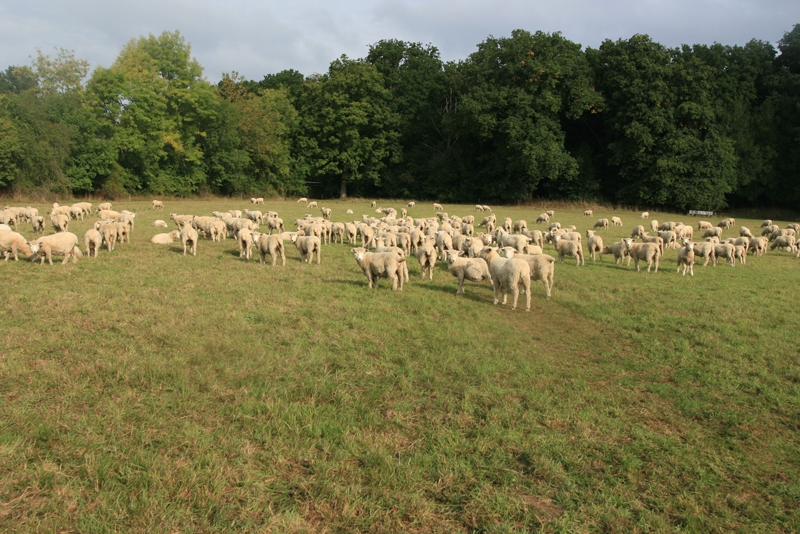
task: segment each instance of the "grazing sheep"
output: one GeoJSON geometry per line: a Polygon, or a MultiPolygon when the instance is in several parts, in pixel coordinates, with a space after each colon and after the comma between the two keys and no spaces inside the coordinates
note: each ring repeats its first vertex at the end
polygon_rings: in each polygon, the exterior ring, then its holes
{"type": "Polygon", "coordinates": [[[3,252],[5,257],[5,261],[8,261],[9,256],[13,254],[15,261],[18,261],[18,253],[22,252],[26,257],[30,257],[32,253],[27,241],[22,235],[9,229],[10,230],[0,231],[0,252],[3,252]]]}
{"type": "Polygon", "coordinates": [[[297,203],[307,203],[308,201],[309,200],[305,197],[302,197],[297,200],[297,203]]]}
{"type": "Polygon", "coordinates": [[[532,244],[539,246],[542,249],[544,245],[543,233],[539,230],[532,230],[523,232],[523,235],[527,236],[530,240],[532,244]]]}
{"type": "Polygon", "coordinates": [[[546,213],[541,213],[537,218],[535,222],[538,223],[545,223],[549,222],[550,216],[546,213]]]}
{"type": "Polygon", "coordinates": [[[269,230],[269,234],[272,234],[272,231],[275,230],[280,233],[285,231],[284,221],[280,218],[276,217],[270,217],[266,219],[267,226],[269,230]]]}
{"type": "Polygon", "coordinates": [[[99,250],[102,246],[103,238],[99,231],[93,228],[91,228],[85,232],[84,237],[85,254],[90,257],[97,257],[99,250]]]}
{"type": "Polygon", "coordinates": [[[732,227],[735,223],[735,219],[729,218],[728,218],[721,221],[716,226],[722,229],[728,229],[732,227]]]}
{"type": "Polygon", "coordinates": [[[155,220],[152,225],[154,227],[164,227],[164,228],[168,227],[168,225],[165,221],[161,220],[155,220]]]}
{"type": "Polygon", "coordinates": [[[546,214],[551,217],[554,217],[554,210],[550,210],[546,211],[546,214]]]}
{"type": "Polygon", "coordinates": [[[597,220],[593,227],[594,228],[601,228],[607,230],[609,226],[609,220],[606,218],[602,218],[598,220],[597,220]]]}
{"type": "Polygon", "coordinates": [[[642,212],[641,217],[641,219],[649,219],[649,212],[645,211],[646,212],[642,212]]]}
{"type": "Polygon", "coordinates": [[[592,216],[593,214],[593,210],[589,209],[588,209],[583,212],[583,216],[592,216]]]}
{"type": "Polygon", "coordinates": [[[284,243],[279,234],[252,233],[251,237],[260,254],[260,263],[265,265],[267,253],[272,257],[272,266],[275,266],[279,254],[284,267],[286,264],[284,243]]]}
{"type": "Polygon", "coordinates": [[[634,243],[632,239],[628,238],[622,240],[629,255],[634,259],[635,269],[639,273],[639,260],[647,261],[647,272],[649,273],[652,265],[655,264],[655,268],[654,272],[658,273],[659,260],[661,256],[661,252],[657,244],[653,243],[634,243]]]}
{"type": "Polygon", "coordinates": [[[722,243],[718,244],[715,244],[714,248],[715,254],[713,265],[716,266],[719,258],[722,257],[727,259],[732,267],[736,266],[735,265],[735,248],[732,244],[728,243],[722,243]]]}
{"type": "Polygon", "coordinates": [[[623,224],[620,218],[616,216],[612,216],[611,220],[611,224],[614,226],[623,226],[623,224]]]}
{"type": "Polygon", "coordinates": [[[664,253],[664,239],[660,236],[650,236],[645,233],[641,237],[641,241],[644,243],[654,243],[658,245],[661,252],[662,258],[664,253]]]}
{"type": "Polygon", "coordinates": [[[576,257],[576,266],[585,265],[585,261],[581,242],[563,239],[556,235],[553,239],[555,247],[558,253],[558,263],[564,263],[564,257],[568,255],[576,257]]]}
{"type": "Polygon", "coordinates": [[[631,234],[631,238],[635,238],[639,237],[643,234],[644,234],[645,230],[643,225],[638,225],[633,227],[631,234]]]}
{"type": "Polygon", "coordinates": [[[527,262],[530,268],[531,282],[541,280],[546,290],[546,297],[551,299],[551,293],[553,285],[555,259],[548,255],[543,254],[537,255],[531,255],[521,254],[511,247],[504,247],[502,250],[504,257],[521,259],[527,262]]]}
{"type": "Polygon", "coordinates": [[[180,238],[180,231],[174,229],[172,232],[166,233],[157,234],[152,237],[150,241],[154,244],[172,244],[176,239],[180,238]]]}
{"type": "Polygon", "coordinates": [[[705,261],[704,262],[703,267],[707,266],[710,260],[716,264],[715,243],[707,242],[703,242],[693,242],[695,257],[703,257],[705,261]]]}
{"type": "Polygon", "coordinates": [[[683,267],[683,275],[684,277],[688,269],[691,276],[693,276],[693,268],[695,260],[694,245],[691,241],[684,240],[684,246],[678,251],[677,262],[677,268],[676,272],[680,272],[681,267],[683,267]]]}
{"type": "Polygon", "coordinates": [[[355,259],[368,279],[369,288],[377,288],[378,284],[378,278],[388,278],[392,284],[392,290],[397,290],[399,280],[399,290],[402,291],[403,283],[403,264],[407,260],[394,252],[373,253],[363,248],[354,248],[350,250],[354,255],[355,259]]]}
{"type": "Polygon", "coordinates": [[[520,234],[528,230],[527,222],[524,220],[518,220],[513,223],[513,233],[518,233],[520,234]]]}
{"type": "Polygon", "coordinates": [[[347,209],[346,212],[346,214],[352,214],[354,213],[352,209],[347,209]]]}
{"type": "Polygon", "coordinates": [[[767,238],[762,236],[763,237],[756,237],[751,240],[748,248],[752,251],[759,257],[761,256],[768,250],[769,242],[767,238]]]}
{"type": "Polygon", "coordinates": [[[112,204],[108,202],[106,202],[98,205],[98,212],[104,210],[111,210],[112,208],[112,204]]]}
{"type": "Polygon", "coordinates": [[[227,226],[223,221],[219,220],[216,220],[209,222],[206,228],[206,232],[209,238],[214,242],[220,241],[226,239],[227,233],[227,226]]]}
{"type": "Polygon", "coordinates": [[[764,227],[763,232],[762,230],[761,236],[768,236],[781,229],[776,225],[769,225],[771,226],[764,227]]]}
{"type": "Polygon", "coordinates": [[[434,203],[433,205],[433,209],[436,211],[444,211],[444,209],[442,205],[438,203],[434,203]]]}
{"type": "Polygon", "coordinates": [[[32,217],[31,222],[34,233],[44,233],[45,229],[45,221],[44,217],[36,215],[32,217]]]}
{"type": "Polygon", "coordinates": [[[676,232],[677,236],[684,239],[691,240],[693,239],[693,234],[694,230],[693,226],[688,225],[684,225],[679,228],[676,232]]]}
{"type": "Polygon", "coordinates": [[[72,258],[73,263],[77,263],[77,258],[80,257],[80,249],[76,250],[78,241],[78,237],[74,234],[69,232],[61,232],[54,234],[40,237],[34,241],[28,242],[32,255],[31,261],[35,261],[37,256],[41,255],[41,264],[44,264],[45,257],[50,265],[52,265],[52,254],[65,256],[61,264],[66,264],[69,258],[72,258]]]}
{"type": "Polygon", "coordinates": [[[796,244],[796,237],[789,235],[782,235],[775,238],[770,246],[770,250],[774,250],[776,248],[789,248],[791,252],[796,252],[797,249],[796,244]]]}
{"type": "Polygon", "coordinates": [[[624,243],[621,241],[615,243],[609,247],[604,247],[602,253],[605,254],[613,254],[615,259],[615,264],[621,264],[627,256],[628,260],[627,265],[630,266],[630,257],[624,243]]]}
{"type": "Polygon", "coordinates": [[[331,209],[326,207],[321,207],[321,212],[323,216],[323,218],[330,220],[331,219],[332,211],[331,209]]]}
{"type": "Polygon", "coordinates": [[[530,238],[524,235],[512,234],[501,234],[496,237],[496,241],[500,247],[510,246],[516,249],[519,252],[523,254],[530,241],[530,238]]]}
{"type": "Polygon", "coordinates": [[[126,243],[124,242],[130,243],[130,236],[129,229],[126,224],[120,223],[112,223],[117,229],[117,241],[120,243],[126,243]]]}
{"type": "Polygon", "coordinates": [[[464,279],[474,282],[481,282],[484,280],[492,281],[488,266],[485,260],[481,258],[467,258],[459,257],[464,254],[462,251],[448,250],[446,258],[449,272],[458,279],[458,285],[457,294],[464,293],[464,279]]]}
{"type": "Polygon", "coordinates": [[[0,223],[0,231],[12,231],[11,227],[9,225],[2,223],[0,223]]]}
{"type": "Polygon", "coordinates": [[[70,220],[69,216],[61,214],[51,216],[51,221],[56,232],[68,232],[68,229],[70,220]]]}
{"type": "Polygon", "coordinates": [[[152,209],[163,209],[164,207],[164,205],[162,201],[158,200],[153,200],[152,203],[152,209]]]}
{"type": "Polygon", "coordinates": [[[316,251],[317,263],[321,264],[321,242],[318,236],[304,236],[294,235],[291,239],[300,253],[302,262],[310,264],[313,262],[314,254],[316,251]]]}
{"type": "Polygon", "coordinates": [[[650,221],[650,231],[652,232],[656,232],[658,231],[659,223],[656,219],[650,221]]]}
{"type": "Polygon", "coordinates": [[[317,202],[316,201],[312,201],[307,204],[307,209],[313,208],[317,208],[318,206],[317,202]]]}
{"type": "Polygon", "coordinates": [[[764,220],[760,226],[762,228],[773,225],[773,221],[768,219],[766,220],[764,220]]]}
{"type": "Polygon", "coordinates": [[[512,292],[513,297],[512,310],[516,309],[520,288],[522,288],[526,296],[526,311],[530,311],[531,298],[530,287],[530,266],[525,260],[514,258],[501,258],[496,249],[489,247],[484,247],[479,256],[487,262],[494,289],[494,304],[498,305],[500,292],[503,292],[503,306],[507,303],[508,290],[512,292]]]}
{"type": "Polygon", "coordinates": [[[476,205],[475,207],[477,212],[478,211],[483,212],[484,210],[482,205],[476,205]]]}
{"type": "Polygon", "coordinates": [[[411,201],[407,203],[407,207],[410,208],[414,208],[415,206],[415,202],[413,201],[411,201]]]}
{"type": "Polygon", "coordinates": [[[186,256],[187,249],[194,256],[196,256],[197,248],[199,237],[197,230],[192,227],[190,222],[184,223],[184,226],[180,233],[180,238],[183,245],[183,255],[186,256]]]}
{"type": "Polygon", "coordinates": [[[114,250],[118,235],[117,227],[111,222],[108,222],[104,224],[97,223],[95,227],[101,234],[109,252],[111,252],[114,250]],[[97,224],[101,224],[98,228],[97,224]]]}
{"type": "Polygon", "coordinates": [[[596,260],[596,254],[600,253],[599,254],[601,263],[602,262],[602,258],[604,246],[602,237],[594,234],[593,230],[586,230],[587,239],[587,243],[590,257],[593,262],[596,260]]]}
{"type": "Polygon", "coordinates": [[[746,246],[740,245],[734,245],[734,249],[735,249],[734,253],[735,259],[738,259],[742,265],[746,265],[747,250],[748,250],[746,246]]]}
{"type": "Polygon", "coordinates": [[[720,227],[713,227],[705,229],[705,230],[702,235],[703,238],[715,236],[721,238],[722,236],[722,230],[724,230],[720,227]]]}
{"type": "Polygon", "coordinates": [[[191,223],[195,215],[180,215],[175,213],[171,213],[169,218],[174,221],[177,226],[179,230],[184,226],[184,223],[191,223]]]}

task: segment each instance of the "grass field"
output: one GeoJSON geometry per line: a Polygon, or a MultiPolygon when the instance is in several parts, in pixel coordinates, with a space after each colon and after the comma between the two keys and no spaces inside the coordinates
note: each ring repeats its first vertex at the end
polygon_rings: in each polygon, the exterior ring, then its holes
{"type": "MultiPolygon", "coordinates": [[[[298,251],[289,244],[285,268],[240,260],[235,241],[200,241],[197,257],[183,256],[181,245],[152,246],[152,221],[173,212],[201,214],[251,206],[245,200],[167,201],[165,211],[151,211],[149,202],[114,202],[114,208],[138,212],[132,242],[65,266],[2,262],[4,312],[0,327],[0,532],[794,532],[800,530],[800,320],[797,309],[800,260],[783,251],[749,258],[746,266],[695,267],[695,277],[676,275],[675,250],[668,250],[657,275],[614,265],[613,258],[577,268],[573,259],[557,265],[552,299],[546,301],[542,284],[533,283],[532,312],[493,305],[491,285],[467,283],[466,295],[456,295],[456,281],[439,262],[432,281],[420,281],[417,260],[410,258],[411,283],[394,293],[385,279],[372,291],[346,245],[324,246],[321,265],[300,263],[298,251]]],[[[626,226],[602,233],[607,245],[629,233],[639,214],[596,210],[592,219],[581,217],[582,209],[558,210],[554,219],[583,231],[599,217],[621,216],[626,226]]],[[[278,211],[287,224],[307,211],[298,203],[268,201],[261,209],[278,211]]],[[[331,202],[333,220],[346,221],[345,208],[374,215],[366,202],[331,202]]],[[[494,208],[499,218],[535,220],[541,208],[494,208]]],[[[651,218],[697,224],[695,218],[651,211],[651,218]]],[[[70,230],[81,238],[96,218],[71,222],[70,230]]],[[[410,216],[433,216],[430,204],[418,204],[410,216]]],[[[446,206],[449,214],[473,214],[473,206],[446,206]]],[[[761,221],[736,219],[756,232],[761,221]]],[[[31,239],[30,224],[21,224],[21,233],[31,239]]]]}

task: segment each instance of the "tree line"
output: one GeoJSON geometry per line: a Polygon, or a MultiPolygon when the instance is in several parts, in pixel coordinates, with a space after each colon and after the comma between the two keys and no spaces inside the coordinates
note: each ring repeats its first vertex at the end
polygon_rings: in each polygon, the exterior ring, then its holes
{"type": "Polygon", "coordinates": [[[489,37],[464,61],[444,62],[435,46],[387,39],[370,45],[364,58],[339,57],[325,73],[306,76],[292,69],[265,76],[258,82],[227,72],[216,86],[207,81],[188,44],[178,31],[137,38],[126,44],[113,65],[89,71],[89,63],[60,48],[53,57],[38,51],[29,66],[10,66],[0,74],[0,192],[7,194],[54,193],[61,195],[117,197],[130,194],[190,196],[200,194],[260,196],[313,194],[320,196],[404,197],[452,202],[509,203],[539,198],[617,202],[631,205],[683,209],[717,209],[727,206],[796,206],[800,196],[800,25],[795,25],[775,46],[755,39],[743,46],[699,45],[668,48],[643,35],[602,43],[598,49],[584,48],[558,34],[514,30],[509,37],[489,37]]]}

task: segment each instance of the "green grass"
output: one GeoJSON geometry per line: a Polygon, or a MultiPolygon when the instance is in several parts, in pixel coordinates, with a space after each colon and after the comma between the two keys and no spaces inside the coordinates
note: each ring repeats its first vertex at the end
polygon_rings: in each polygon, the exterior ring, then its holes
{"type": "MultiPolygon", "coordinates": [[[[417,260],[409,259],[411,279],[402,292],[392,292],[386,279],[371,291],[346,244],[325,246],[321,265],[302,265],[295,247],[288,246],[285,268],[239,260],[235,243],[200,241],[197,257],[183,256],[181,246],[151,246],[152,221],[174,212],[201,214],[250,206],[245,200],[167,201],[164,212],[149,210],[149,202],[114,202],[138,213],[133,242],[65,266],[2,263],[5,311],[0,325],[0,531],[159,532],[526,532],[791,532],[800,530],[800,377],[797,305],[800,261],[784,251],[748,259],[747,266],[696,267],[694,278],[676,275],[675,251],[668,251],[658,275],[613,265],[613,258],[579,268],[571,261],[557,265],[552,300],[534,283],[531,313],[493,305],[490,285],[467,284],[466,295],[455,296],[456,280],[438,263],[433,281],[420,281],[417,260]]],[[[555,220],[584,230],[598,218],[620,213],[596,209],[590,222],[580,210],[557,210],[555,220]]],[[[268,202],[261,210],[277,210],[288,224],[307,210],[292,202],[268,202]]],[[[346,220],[345,208],[371,215],[367,202],[331,202],[335,220],[346,220]]],[[[621,213],[626,226],[602,233],[607,245],[630,232],[639,214],[621,213]]],[[[498,217],[535,219],[541,209],[495,208],[498,217]]],[[[651,212],[651,218],[697,223],[693,217],[651,212]]],[[[417,204],[411,216],[432,216],[430,205],[417,204]]],[[[449,214],[471,214],[474,207],[447,205],[449,214]]],[[[69,227],[80,238],[95,218],[69,227]]],[[[736,220],[755,231],[761,220],[736,220]]]]}

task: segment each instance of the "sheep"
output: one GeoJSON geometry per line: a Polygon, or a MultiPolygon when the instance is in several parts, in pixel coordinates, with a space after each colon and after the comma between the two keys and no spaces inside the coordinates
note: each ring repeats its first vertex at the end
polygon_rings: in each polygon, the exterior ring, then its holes
{"type": "Polygon", "coordinates": [[[297,203],[307,203],[308,201],[309,200],[305,197],[300,197],[297,201],[297,203]]]}
{"type": "Polygon", "coordinates": [[[44,233],[45,229],[45,221],[44,217],[40,216],[33,216],[31,222],[34,233],[44,233]]]}
{"type": "Polygon", "coordinates": [[[505,217],[503,222],[500,226],[501,229],[502,227],[505,231],[510,233],[512,229],[513,224],[513,220],[509,217],[505,217]]]}
{"type": "Polygon", "coordinates": [[[550,216],[546,213],[541,213],[537,218],[535,222],[538,223],[545,223],[549,222],[550,216]]]}
{"type": "Polygon", "coordinates": [[[602,251],[603,254],[613,254],[615,259],[615,264],[621,264],[627,256],[628,260],[627,266],[631,265],[630,264],[630,257],[624,243],[621,241],[615,243],[609,247],[604,247],[602,251]]]}
{"type": "Polygon", "coordinates": [[[205,232],[210,239],[214,242],[220,241],[220,242],[226,238],[227,228],[224,222],[220,220],[213,220],[208,223],[206,227],[205,232]]]}
{"type": "Polygon", "coordinates": [[[641,219],[649,219],[649,212],[646,211],[641,213],[641,219]]]}
{"type": "Polygon", "coordinates": [[[545,213],[551,217],[553,217],[555,212],[553,211],[555,210],[547,210],[545,213]]]}
{"type": "Polygon", "coordinates": [[[719,258],[722,257],[727,259],[730,263],[733,268],[735,265],[735,248],[733,244],[727,243],[722,243],[720,244],[715,244],[714,249],[715,255],[713,265],[716,266],[719,258]]]}
{"type": "Polygon", "coordinates": [[[4,231],[2,232],[8,231],[8,232],[12,231],[11,227],[9,225],[2,223],[0,223],[0,231],[4,231]]]}
{"type": "Polygon", "coordinates": [[[693,242],[695,257],[699,256],[704,258],[704,262],[703,267],[707,266],[710,260],[715,263],[716,261],[715,244],[710,242],[693,242]]]}
{"type": "Polygon", "coordinates": [[[735,222],[735,220],[731,218],[728,218],[721,221],[716,226],[722,229],[729,229],[735,222]]]}
{"type": "Polygon", "coordinates": [[[274,229],[280,233],[285,231],[284,222],[281,218],[277,217],[268,217],[266,220],[267,227],[269,230],[269,234],[271,234],[274,229]]]}
{"type": "Polygon", "coordinates": [[[456,294],[464,294],[464,279],[474,282],[481,282],[487,279],[491,284],[492,280],[489,270],[488,265],[485,260],[479,257],[475,258],[462,258],[463,251],[449,250],[446,258],[449,272],[458,279],[458,288],[456,294]]]}
{"type": "Polygon", "coordinates": [[[18,253],[21,252],[27,256],[25,257],[30,257],[32,253],[30,248],[25,238],[20,234],[10,230],[0,231],[0,251],[4,253],[6,263],[8,260],[9,256],[13,254],[15,261],[18,261],[18,253]]]}
{"type": "Polygon", "coordinates": [[[668,222],[661,223],[658,227],[658,231],[674,231],[676,226],[676,223],[671,221],[666,221],[668,222]]]}
{"type": "Polygon", "coordinates": [[[346,214],[352,214],[354,213],[352,209],[347,209],[346,212],[346,214]]]}
{"type": "Polygon", "coordinates": [[[494,304],[498,305],[500,292],[503,291],[503,306],[507,303],[508,290],[512,292],[513,297],[512,310],[516,309],[520,288],[524,290],[526,297],[526,311],[530,311],[531,298],[530,287],[530,266],[525,260],[514,258],[501,258],[496,249],[489,247],[484,247],[479,256],[487,262],[494,289],[494,304]]]}
{"type": "Polygon", "coordinates": [[[164,207],[164,205],[162,201],[158,200],[152,200],[152,208],[153,210],[158,209],[163,209],[164,207]]]}
{"type": "Polygon", "coordinates": [[[742,245],[734,245],[734,258],[739,260],[742,265],[746,265],[747,247],[742,245]]]}
{"type": "Polygon", "coordinates": [[[112,204],[108,202],[106,202],[98,205],[98,212],[104,210],[111,210],[112,208],[112,204]]]}
{"type": "Polygon", "coordinates": [[[639,265],[639,261],[643,260],[647,262],[647,272],[649,273],[652,265],[655,264],[655,268],[654,272],[658,273],[659,260],[661,256],[660,250],[657,244],[653,243],[634,243],[632,239],[627,238],[622,240],[629,255],[633,258],[636,272],[640,272],[639,265]]]}
{"type": "Polygon", "coordinates": [[[606,218],[602,218],[597,220],[593,227],[594,228],[601,228],[607,230],[608,230],[609,226],[609,220],[606,218]]]}
{"type": "Polygon", "coordinates": [[[167,233],[156,234],[151,238],[150,242],[154,244],[172,244],[176,239],[180,238],[180,230],[174,230],[167,233]]]}
{"type": "Polygon", "coordinates": [[[722,228],[720,227],[712,227],[705,229],[705,230],[702,235],[703,238],[715,236],[721,238],[722,234],[722,228]]]}
{"type": "Polygon", "coordinates": [[[442,205],[438,203],[433,203],[433,209],[436,211],[444,211],[444,209],[442,205]]]}
{"type": "Polygon", "coordinates": [[[16,231],[18,227],[17,218],[14,213],[8,210],[0,211],[0,224],[4,224],[13,226],[16,231]]]}
{"type": "Polygon", "coordinates": [[[555,259],[551,256],[543,254],[535,255],[520,254],[514,249],[510,247],[504,247],[502,250],[504,257],[521,259],[525,261],[529,264],[530,270],[531,282],[541,280],[546,290],[546,298],[550,299],[553,286],[555,259]]]}
{"type": "Polygon", "coordinates": [[[316,201],[312,201],[307,204],[307,209],[313,208],[317,208],[318,206],[317,202],[316,201]]]}
{"type": "Polygon", "coordinates": [[[329,220],[331,219],[332,211],[331,209],[326,207],[321,207],[321,212],[324,218],[329,220]]]}
{"type": "Polygon", "coordinates": [[[776,248],[789,248],[791,252],[796,252],[797,247],[796,244],[796,237],[789,235],[782,235],[774,239],[771,246],[770,245],[770,250],[774,250],[776,248]]]}
{"type": "Polygon", "coordinates": [[[482,208],[483,206],[484,211],[492,212],[492,208],[491,207],[487,205],[483,205],[482,208]]]}
{"type": "Polygon", "coordinates": [[[631,238],[633,238],[640,237],[645,231],[644,226],[642,225],[636,225],[638,226],[634,226],[631,232],[631,238]]]}
{"type": "Polygon", "coordinates": [[[59,214],[51,216],[51,221],[56,232],[68,232],[70,217],[62,214],[59,214]]]}
{"type": "Polygon", "coordinates": [[[612,226],[623,226],[623,224],[620,218],[616,216],[612,216],[611,221],[612,226]]]}
{"type": "Polygon", "coordinates": [[[756,256],[762,256],[768,249],[769,242],[767,238],[762,236],[763,237],[756,237],[751,240],[748,249],[756,254],[756,256]]]}
{"type": "Polygon", "coordinates": [[[582,237],[579,232],[573,231],[566,231],[562,234],[560,234],[560,238],[565,240],[582,242],[582,237]]]}
{"type": "Polygon", "coordinates": [[[443,261],[445,260],[445,251],[449,250],[453,250],[452,237],[447,233],[443,231],[439,231],[436,235],[436,245],[439,255],[439,259],[443,261]]]}
{"type": "Polygon", "coordinates": [[[482,212],[484,211],[483,206],[478,204],[478,205],[475,206],[477,212],[478,211],[482,212]]]}
{"type": "Polygon", "coordinates": [[[187,250],[194,256],[196,256],[198,240],[199,240],[198,232],[192,226],[190,222],[186,222],[180,232],[180,238],[183,245],[183,254],[185,257],[187,250]]]}
{"type": "Polygon", "coordinates": [[[658,230],[659,222],[655,219],[650,221],[650,231],[653,232],[657,232],[658,230]]]}
{"type": "Polygon", "coordinates": [[[660,236],[650,236],[645,233],[640,237],[643,243],[654,243],[658,245],[661,252],[662,258],[664,254],[664,239],[660,236]]]}
{"type": "Polygon", "coordinates": [[[677,236],[676,232],[669,230],[671,231],[662,231],[658,232],[659,236],[663,241],[663,247],[667,249],[677,248],[677,236]]]}
{"type": "Polygon", "coordinates": [[[761,234],[761,236],[768,236],[781,229],[776,225],[771,225],[764,228],[761,234]]]}
{"type": "Polygon", "coordinates": [[[583,216],[592,216],[593,214],[593,210],[589,209],[588,209],[583,212],[583,216]]]}
{"type": "Polygon", "coordinates": [[[359,228],[359,232],[361,237],[362,243],[362,247],[368,249],[373,246],[372,243],[375,237],[375,230],[370,225],[362,224],[359,228]]]}
{"type": "Polygon", "coordinates": [[[796,223],[789,223],[791,224],[787,224],[786,227],[788,229],[792,229],[796,232],[800,233],[800,224],[796,223]]]}
{"type": "Polygon", "coordinates": [[[768,237],[769,241],[773,241],[777,238],[783,236],[789,235],[786,230],[787,229],[776,229],[768,235],[768,237]]]}
{"type": "Polygon", "coordinates": [[[377,203],[374,199],[372,202],[371,200],[371,207],[374,208],[376,207],[377,203]]]}
{"type": "Polygon", "coordinates": [[[683,225],[676,231],[677,237],[689,240],[693,239],[693,234],[694,230],[693,226],[687,225],[683,225]]]}
{"type": "MultiPolygon", "coordinates": [[[[355,244],[358,234],[358,227],[353,223],[345,223],[345,232],[348,240],[348,244],[355,244]]],[[[413,239],[412,242],[413,245],[413,239]]]]}
{"type": "Polygon", "coordinates": [[[72,206],[71,208],[70,206],[70,211],[69,215],[72,219],[79,220],[83,220],[84,213],[83,209],[77,206],[72,206]]]}
{"type": "Polygon", "coordinates": [[[130,233],[133,233],[135,224],[134,222],[135,220],[136,214],[123,210],[120,217],[119,221],[124,223],[128,226],[130,233]]]}
{"type": "Polygon", "coordinates": [[[402,269],[406,259],[395,252],[391,252],[373,253],[364,248],[355,248],[351,249],[355,259],[368,279],[369,287],[377,289],[378,285],[378,278],[388,278],[392,284],[392,290],[397,290],[399,280],[399,291],[403,289],[403,278],[402,269]]]}
{"type": "Polygon", "coordinates": [[[409,234],[401,232],[396,235],[397,246],[403,250],[407,256],[411,254],[411,238],[409,234]]]}
{"type": "Polygon", "coordinates": [[[418,246],[414,254],[420,263],[421,275],[422,279],[425,280],[427,270],[429,280],[432,280],[434,268],[437,258],[436,250],[434,244],[431,239],[427,239],[418,246]]]}
{"type": "Polygon", "coordinates": [[[103,238],[99,231],[93,228],[91,228],[85,232],[83,241],[85,248],[85,254],[90,257],[97,257],[99,250],[102,246],[103,238]]]}
{"type": "Polygon", "coordinates": [[[521,233],[528,230],[527,222],[525,220],[518,220],[513,223],[513,233],[521,233]]]}
{"type": "Polygon", "coordinates": [[[544,242],[543,237],[543,233],[539,230],[534,230],[530,231],[526,231],[521,234],[526,235],[531,241],[531,243],[543,248],[544,242]]]}
{"type": "Polygon", "coordinates": [[[496,237],[498,245],[502,247],[511,246],[521,253],[523,254],[530,241],[530,238],[524,235],[512,234],[501,234],[496,237]]]}
{"type": "Polygon", "coordinates": [[[153,227],[164,227],[164,228],[168,227],[168,224],[163,220],[155,220],[152,224],[153,227]]]}
{"type": "Polygon", "coordinates": [[[685,276],[687,269],[692,277],[693,275],[693,268],[695,260],[694,245],[690,240],[684,240],[684,246],[678,251],[677,262],[677,268],[676,272],[680,272],[681,267],[683,267],[683,276],[685,276]]]}
{"type": "Polygon", "coordinates": [[[715,236],[711,236],[707,238],[704,241],[714,243],[715,245],[721,243],[721,239],[719,237],[715,236]]]}
{"type": "Polygon", "coordinates": [[[553,239],[555,247],[558,253],[558,262],[563,264],[565,255],[573,256],[576,257],[576,266],[585,265],[585,261],[581,242],[577,241],[567,240],[562,239],[558,236],[554,236],[553,239]]]}
{"type": "Polygon", "coordinates": [[[407,207],[410,209],[415,207],[415,202],[413,201],[411,201],[407,203],[407,207]]]}
{"type": "Polygon", "coordinates": [[[602,262],[602,258],[604,246],[602,237],[595,235],[592,230],[586,230],[587,239],[587,243],[590,257],[593,262],[596,261],[596,254],[599,253],[601,263],[602,262]]]}
{"type": "Polygon", "coordinates": [[[301,255],[301,262],[310,264],[313,262],[314,254],[316,251],[317,259],[317,263],[321,264],[321,242],[318,236],[303,236],[295,235],[291,237],[292,244],[293,242],[301,255]]]}
{"type": "Polygon", "coordinates": [[[33,241],[26,243],[30,248],[32,255],[31,261],[35,261],[37,256],[41,255],[41,264],[44,264],[45,257],[50,265],[52,265],[52,254],[65,256],[61,264],[66,264],[71,256],[73,263],[76,263],[80,253],[80,248],[76,252],[78,237],[74,234],[66,231],[46,236],[43,236],[33,241]]]}
{"type": "Polygon", "coordinates": [[[266,263],[266,255],[269,254],[272,259],[272,267],[276,265],[278,255],[280,255],[283,267],[286,265],[284,241],[279,234],[252,233],[251,238],[260,255],[260,262],[262,265],[266,263]]]}
{"type": "Polygon", "coordinates": [[[123,243],[127,242],[130,243],[130,236],[128,226],[122,223],[112,223],[117,229],[117,240],[119,243],[123,243]]]}
{"type": "Polygon", "coordinates": [[[729,242],[735,246],[743,246],[748,249],[750,243],[750,239],[747,237],[740,237],[738,238],[729,238],[725,241],[729,242]]]}
{"type": "Polygon", "coordinates": [[[169,219],[174,221],[177,226],[179,230],[183,227],[185,222],[191,223],[195,215],[180,215],[175,213],[171,213],[169,219]]]}
{"type": "Polygon", "coordinates": [[[762,228],[773,225],[773,221],[768,219],[766,220],[764,220],[760,226],[762,228]]]}

